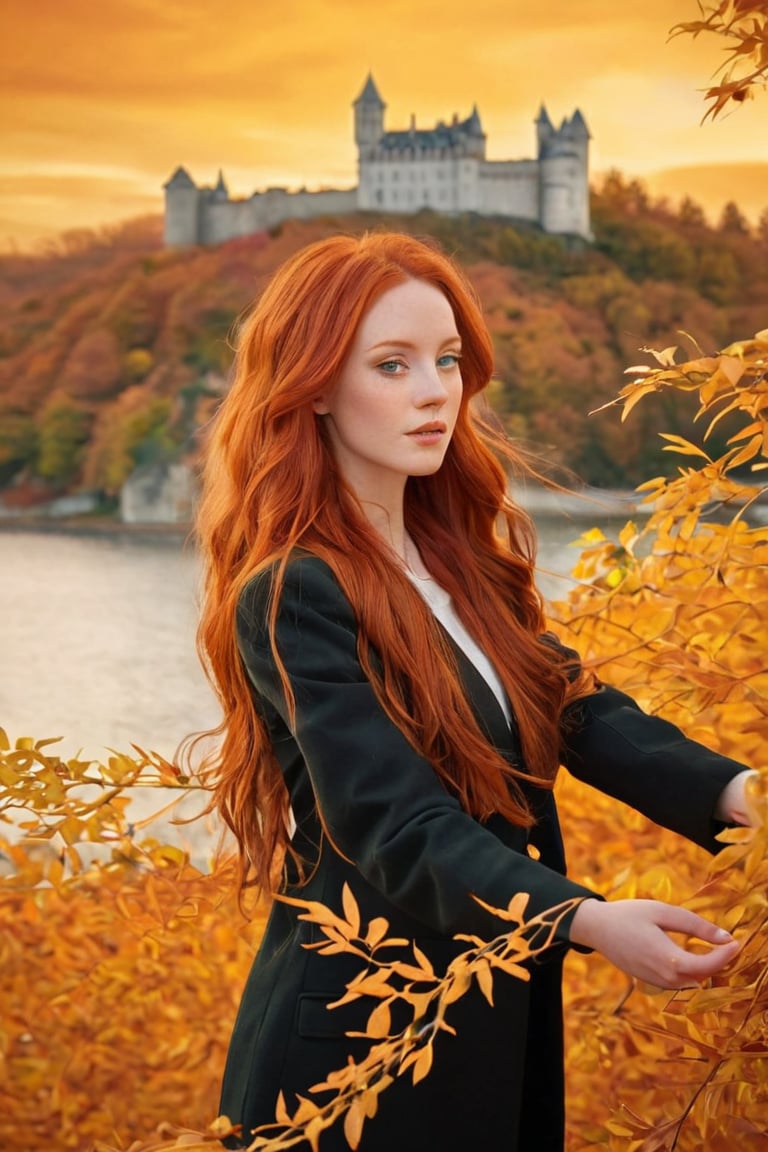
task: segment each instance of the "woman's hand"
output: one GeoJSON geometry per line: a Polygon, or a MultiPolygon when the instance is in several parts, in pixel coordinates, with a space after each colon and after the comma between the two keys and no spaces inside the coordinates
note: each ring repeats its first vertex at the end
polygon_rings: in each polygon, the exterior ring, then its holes
{"type": "Polygon", "coordinates": [[[659,987],[673,989],[693,986],[719,972],[737,955],[740,946],[729,933],[690,911],[654,900],[630,899],[610,902],[588,899],[580,904],[571,922],[570,937],[573,942],[596,950],[629,975],[659,987]],[[668,935],[673,932],[696,938],[713,946],[705,953],[692,953],[673,941],[668,935]]]}
{"type": "Polygon", "coordinates": [[[746,792],[747,781],[752,777],[759,774],[753,770],[746,770],[733,777],[723,790],[718,799],[715,811],[715,818],[730,824],[752,825],[756,822],[751,811],[746,792]]]}

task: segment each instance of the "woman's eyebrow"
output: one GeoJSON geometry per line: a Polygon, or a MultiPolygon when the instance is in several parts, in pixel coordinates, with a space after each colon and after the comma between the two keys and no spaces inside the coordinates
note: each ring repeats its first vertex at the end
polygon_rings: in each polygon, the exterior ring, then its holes
{"type": "MultiPolygon", "coordinates": [[[[397,348],[412,349],[418,346],[415,342],[407,339],[395,338],[388,338],[369,346],[368,351],[372,352],[382,348],[397,348]]],[[[458,334],[448,336],[439,343],[440,348],[450,345],[457,345],[461,348],[461,340],[458,334]]]]}

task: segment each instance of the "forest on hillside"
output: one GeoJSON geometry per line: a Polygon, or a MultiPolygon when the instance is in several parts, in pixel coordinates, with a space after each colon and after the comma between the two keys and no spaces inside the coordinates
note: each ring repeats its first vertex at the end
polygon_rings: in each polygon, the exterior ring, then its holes
{"type": "MultiPolygon", "coordinates": [[[[617,395],[625,365],[637,362],[640,348],[679,345],[688,353],[716,351],[744,333],[764,328],[768,314],[768,208],[754,228],[731,202],[713,227],[693,199],[676,207],[650,199],[642,184],[612,172],[592,194],[593,245],[569,241],[516,222],[472,216],[449,218],[426,212],[404,218],[369,214],[294,222],[213,248],[163,249],[159,219],[138,220],[102,233],[69,233],[52,249],[35,255],[6,254],[0,257],[0,487],[5,505],[28,506],[66,492],[98,492],[105,510],[113,506],[122,484],[137,466],[183,460],[194,464],[204,429],[226,387],[237,319],[260,292],[275,268],[297,248],[334,232],[390,227],[434,237],[464,265],[480,296],[495,341],[496,372],[490,398],[512,438],[589,484],[608,487],[632,485],[673,468],[658,433],[687,431],[692,412],[686,396],[674,391],[657,396],[625,426],[616,407],[591,415],[617,395]]],[[[719,450],[729,430],[725,424],[711,451],[719,450]]]]}

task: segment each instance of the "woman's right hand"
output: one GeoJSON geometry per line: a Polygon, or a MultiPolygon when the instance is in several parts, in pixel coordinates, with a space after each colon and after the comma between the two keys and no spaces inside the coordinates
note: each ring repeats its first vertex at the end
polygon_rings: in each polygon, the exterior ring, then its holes
{"type": "Polygon", "coordinates": [[[676,989],[694,986],[721,971],[738,953],[740,946],[729,933],[690,911],[655,900],[631,899],[604,902],[596,899],[587,899],[580,904],[571,922],[570,937],[572,942],[596,950],[629,975],[661,988],[676,989]],[[700,940],[712,946],[706,953],[694,953],[676,943],[669,933],[677,933],[700,940]]]}

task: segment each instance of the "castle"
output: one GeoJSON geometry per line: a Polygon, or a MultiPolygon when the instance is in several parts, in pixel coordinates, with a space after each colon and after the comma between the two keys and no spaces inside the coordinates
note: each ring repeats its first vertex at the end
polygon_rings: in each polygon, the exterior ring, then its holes
{"type": "Polygon", "coordinates": [[[470,212],[488,216],[509,217],[537,223],[546,232],[591,238],[589,210],[588,165],[589,130],[579,109],[556,129],[542,104],[536,121],[537,159],[490,161],[485,158],[486,138],[476,105],[466,120],[439,121],[433,129],[417,129],[413,116],[409,128],[397,131],[384,130],[384,103],[370,74],[354,106],[355,141],[358,149],[358,187],[313,191],[270,188],[243,199],[230,199],[222,174],[214,188],[197,186],[183,167],[179,167],[165,185],[165,243],[170,246],[214,244],[269,228],[289,218],[305,218],[362,211],[415,213],[424,208],[447,214],[470,212]]]}

